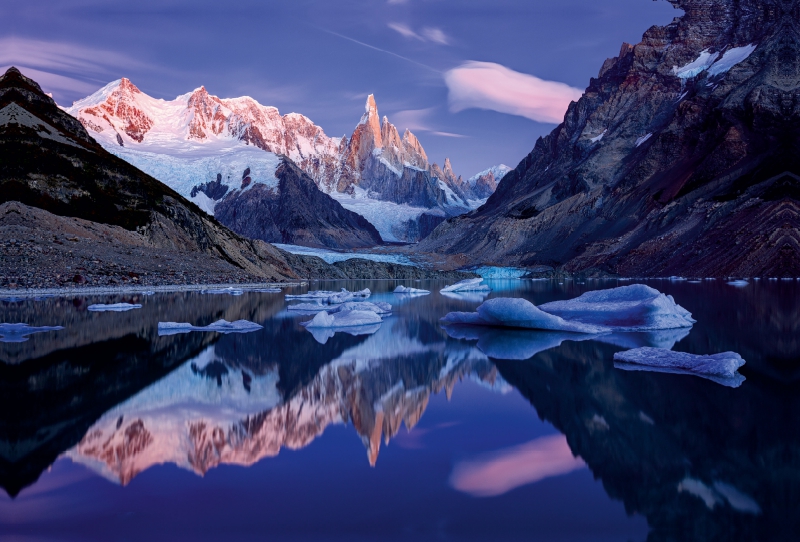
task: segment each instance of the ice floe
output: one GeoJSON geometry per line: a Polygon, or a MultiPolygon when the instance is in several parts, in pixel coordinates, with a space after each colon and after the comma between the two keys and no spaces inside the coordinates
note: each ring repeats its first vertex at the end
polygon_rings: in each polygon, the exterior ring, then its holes
{"type": "Polygon", "coordinates": [[[735,281],[731,281],[727,282],[728,285],[736,287],[744,287],[749,285],[749,282],[745,280],[733,280],[735,281]]]}
{"type": "Polygon", "coordinates": [[[227,288],[210,289],[206,289],[201,291],[202,294],[208,294],[221,295],[226,294],[234,296],[238,296],[243,295],[244,290],[231,287],[225,287],[227,288]]]}
{"type": "Polygon", "coordinates": [[[492,292],[489,291],[479,291],[475,292],[441,292],[441,295],[450,299],[467,302],[480,303],[484,301],[487,296],[492,292]]]}
{"type": "Polygon", "coordinates": [[[34,327],[24,323],[14,323],[16,324],[0,323],[0,342],[13,343],[20,342],[24,342],[28,340],[28,336],[32,334],[61,330],[65,328],[58,326],[50,326],[34,327]]]}
{"type": "Polygon", "coordinates": [[[364,326],[376,324],[380,324],[382,321],[381,317],[373,311],[363,310],[345,310],[343,311],[330,313],[326,311],[319,313],[311,320],[300,324],[308,328],[339,328],[364,326]]]}
{"type": "Polygon", "coordinates": [[[479,306],[476,313],[456,312],[450,313],[440,320],[444,324],[450,324],[545,330],[595,334],[606,330],[596,325],[568,321],[558,316],[546,313],[527,300],[519,298],[498,298],[487,301],[479,306]]]}
{"type": "Polygon", "coordinates": [[[442,293],[452,293],[475,292],[491,292],[491,288],[487,284],[482,284],[484,279],[482,278],[475,278],[471,279],[466,279],[452,285],[446,287],[439,291],[442,293]]]}
{"type": "Polygon", "coordinates": [[[114,304],[94,304],[87,307],[87,310],[94,312],[122,312],[142,308],[142,304],[119,303],[114,304]]]}
{"type": "Polygon", "coordinates": [[[303,303],[289,306],[287,310],[310,313],[315,313],[324,311],[330,314],[346,311],[360,310],[373,312],[381,316],[385,316],[391,314],[392,310],[392,305],[385,302],[369,302],[363,301],[361,302],[348,302],[338,305],[333,308],[325,305],[314,303],[303,303]]]}
{"type": "Polygon", "coordinates": [[[417,289],[412,287],[406,287],[401,285],[397,287],[394,291],[395,294],[401,294],[422,295],[426,295],[431,293],[430,291],[421,289],[417,289]]]}
{"type": "MultiPolygon", "coordinates": [[[[378,262],[412,266],[417,265],[405,255],[383,254],[378,254],[362,252],[340,252],[327,249],[322,249],[312,248],[294,245],[274,244],[277,247],[293,254],[319,257],[327,263],[330,264],[351,259],[361,259],[378,262]]],[[[396,221],[396,216],[391,218],[396,221]]],[[[384,236],[382,232],[382,237],[387,240],[384,236]]]]}
{"type": "Polygon", "coordinates": [[[279,288],[257,288],[253,289],[249,289],[245,291],[255,293],[280,293],[283,291],[279,288]]]}
{"type": "Polygon", "coordinates": [[[538,306],[541,310],[572,322],[602,327],[614,331],[649,331],[691,327],[696,322],[688,311],[676,303],[672,296],[665,295],[657,290],[645,285],[637,284],[604,290],[598,290],[587,292],[575,299],[548,303],[538,306]]]}
{"type": "Polygon", "coordinates": [[[727,352],[711,355],[699,355],[682,352],[678,352],[660,348],[643,347],[614,354],[615,366],[621,369],[636,370],[652,370],[662,372],[697,375],[709,378],[721,384],[731,387],[738,387],[745,379],[737,370],[746,363],[739,354],[732,352],[727,352]]]}
{"type": "Polygon", "coordinates": [[[159,322],[158,327],[158,332],[159,336],[165,336],[198,331],[201,332],[216,332],[225,334],[234,333],[249,333],[263,329],[263,326],[246,320],[240,320],[233,322],[229,322],[225,320],[219,320],[207,326],[195,326],[189,323],[159,322]]]}
{"type": "Polygon", "coordinates": [[[285,300],[313,300],[318,303],[333,304],[341,304],[351,301],[356,298],[360,298],[365,299],[370,297],[371,292],[368,288],[357,292],[351,292],[344,288],[340,292],[326,291],[310,291],[306,294],[292,295],[286,295],[285,300]]]}

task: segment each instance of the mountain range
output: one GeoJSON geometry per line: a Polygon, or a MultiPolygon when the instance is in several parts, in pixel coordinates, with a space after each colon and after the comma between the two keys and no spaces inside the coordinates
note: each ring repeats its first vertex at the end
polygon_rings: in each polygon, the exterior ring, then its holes
{"type": "Polygon", "coordinates": [[[350,138],[330,138],[307,117],[294,113],[283,115],[274,107],[263,106],[250,97],[219,99],[202,87],[168,102],[147,96],[126,78],[114,82],[67,108],[104,148],[168,185],[241,235],[265,241],[335,248],[354,248],[378,245],[383,241],[417,241],[447,218],[474,209],[488,197],[508,168],[497,166],[466,182],[454,173],[448,158],[443,167],[430,163],[420,141],[407,129],[402,137],[385,116],[381,121],[373,95],[368,97],[365,112],[350,138]],[[309,224],[313,219],[322,220],[324,224],[309,224]]]}
{"type": "Polygon", "coordinates": [[[526,266],[547,265],[572,273],[618,274],[625,276],[691,276],[800,277],[800,163],[798,159],[800,108],[800,31],[797,24],[800,5],[796,0],[669,0],[685,13],[666,26],[650,28],[639,45],[624,44],[618,57],[607,60],[580,100],[570,105],[563,122],[549,136],[539,139],[531,153],[504,179],[485,205],[466,215],[450,219],[422,242],[419,251],[462,255],[469,261],[526,266]]]}

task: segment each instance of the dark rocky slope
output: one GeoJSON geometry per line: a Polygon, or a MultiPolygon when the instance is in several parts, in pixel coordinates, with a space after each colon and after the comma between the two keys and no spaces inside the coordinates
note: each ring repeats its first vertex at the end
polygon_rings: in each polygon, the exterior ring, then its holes
{"type": "Polygon", "coordinates": [[[570,272],[593,271],[641,276],[687,275],[708,276],[800,276],[800,62],[800,3],[796,0],[669,0],[686,13],[666,27],[652,27],[637,46],[623,45],[620,56],[605,62],[598,78],[592,80],[583,97],[569,108],[563,124],[537,142],[532,152],[506,177],[484,207],[439,226],[421,245],[424,250],[449,254],[464,253],[472,261],[522,265],[548,264],[570,272]]]}
{"type": "MultiPolygon", "coordinates": [[[[327,247],[344,249],[376,246],[383,242],[376,228],[360,215],[346,209],[338,202],[319,190],[313,179],[300,169],[289,158],[285,158],[274,174],[280,180],[276,190],[262,184],[256,184],[248,191],[235,191],[220,201],[215,208],[215,217],[235,232],[252,239],[259,239],[264,241],[315,247],[327,247]]],[[[213,186],[208,195],[214,200],[213,191],[213,186]]]]}
{"type": "MultiPolygon", "coordinates": [[[[163,251],[201,254],[196,271],[206,265],[254,279],[283,280],[298,277],[280,252],[265,243],[243,239],[206,215],[171,189],[107,152],[89,136],[79,122],[59,109],[53,100],[44,94],[38,84],[24,76],[12,67],[0,79],[0,202],[3,206],[3,225],[21,231],[33,227],[37,234],[54,237],[63,234],[63,217],[69,217],[82,222],[76,227],[91,228],[99,223],[115,230],[98,231],[97,235],[105,250],[101,259],[113,261],[131,246],[141,246],[150,257],[163,251]]],[[[25,254],[14,255],[11,250],[4,253],[3,272],[8,283],[16,281],[22,285],[31,268],[25,254]]]]}

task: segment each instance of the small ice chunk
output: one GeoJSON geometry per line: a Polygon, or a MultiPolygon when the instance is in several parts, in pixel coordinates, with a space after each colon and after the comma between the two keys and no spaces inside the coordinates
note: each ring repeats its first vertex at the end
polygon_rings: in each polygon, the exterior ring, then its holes
{"type": "MultiPolygon", "coordinates": [[[[698,355],[658,348],[643,347],[614,354],[614,360],[620,362],[634,366],[641,366],[667,372],[678,372],[725,379],[731,379],[730,385],[737,388],[744,379],[737,371],[745,362],[738,353],[728,352],[711,355],[698,355]]],[[[619,369],[632,368],[616,365],[619,369]]]]}
{"type": "Polygon", "coordinates": [[[749,285],[749,282],[745,280],[733,280],[735,281],[730,281],[726,284],[736,287],[744,287],[749,285]]]}
{"type": "Polygon", "coordinates": [[[411,288],[413,287],[398,286],[394,291],[395,294],[411,294],[426,295],[431,293],[430,291],[421,289],[411,288]]]}
{"type": "Polygon", "coordinates": [[[312,320],[300,324],[308,328],[336,328],[353,327],[379,324],[383,321],[380,316],[374,312],[370,311],[354,310],[348,310],[334,313],[322,312],[318,313],[312,320]]]}
{"type": "Polygon", "coordinates": [[[94,304],[87,307],[88,311],[99,312],[121,312],[142,308],[142,304],[119,303],[114,304],[94,304]]]}
{"type": "Polygon", "coordinates": [[[254,289],[250,289],[246,290],[247,292],[258,293],[280,293],[283,291],[279,288],[256,288],[254,289]]]}
{"type": "Polygon", "coordinates": [[[201,290],[201,294],[208,294],[221,295],[226,294],[234,296],[238,296],[243,295],[243,289],[238,289],[231,287],[225,287],[227,288],[211,289],[201,290]]]}
{"type": "Polygon", "coordinates": [[[570,322],[560,317],[545,312],[527,300],[519,298],[496,298],[485,302],[479,306],[476,313],[452,312],[440,320],[445,324],[459,324],[498,327],[560,331],[595,334],[605,330],[597,326],[576,322],[570,322]]]}
{"type": "Polygon", "coordinates": [[[60,326],[51,326],[33,327],[23,323],[10,324],[6,323],[0,323],[0,342],[13,343],[28,341],[28,336],[32,334],[60,330],[65,329],[60,326]]]}
{"type": "Polygon", "coordinates": [[[589,291],[575,299],[548,303],[540,306],[541,310],[561,317],[568,321],[604,327],[614,331],[649,331],[691,327],[696,322],[684,308],[676,304],[673,298],[645,285],[637,284],[604,290],[589,291]]]}
{"type": "Polygon", "coordinates": [[[336,304],[340,304],[352,301],[355,297],[364,298],[368,298],[371,294],[370,290],[366,289],[354,293],[342,288],[340,292],[324,291],[311,291],[305,294],[295,295],[286,295],[285,300],[301,299],[314,300],[319,303],[336,304]]]}
{"type": "Polygon", "coordinates": [[[473,292],[490,292],[491,288],[489,286],[482,283],[484,279],[479,277],[479,278],[466,279],[452,285],[446,287],[439,291],[441,293],[473,292]]]}
{"type": "Polygon", "coordinates": [[[392,305],[384,302],[347,302],[332,308],[328,306],[316,303],[303,303],[289,306],[288,310],[292,311],[314,313],[325,311],[325,312],[334,313],[349,310],[359,310],[370,311],[382,316],[392,313],[392,305]]]}
{"type": "Polygon", "coordinates": [[[216,332],[225,334],[234,333],[249,333],[263,329],[263,326],[246,320],[240,320],[233,322],[229,322],[225,320],[219,320],[207,326],[194,326],[188,323],[163,322],[159,322],[158,327],[158,332],[159,336],[166,336],[197,331],[204,332],[216,332]]]}

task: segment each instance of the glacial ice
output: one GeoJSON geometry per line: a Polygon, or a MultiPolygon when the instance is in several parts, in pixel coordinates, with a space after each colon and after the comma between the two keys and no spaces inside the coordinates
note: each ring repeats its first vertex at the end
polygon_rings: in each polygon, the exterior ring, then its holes
{"type": "Polygon", "coordinates": [[[87,310],[95,312],[122,312],[134,309],[142,308],[142,304],[119,303],[114,304],[94,304],[87,307],[87,310]]]}
{"type": "Polygon", "coordinates": [[[490,291],[480,291],[476,292],[441,292],[441,295],[450,299],[467,302],[480,303],[484,301],[486,297],[490,294],[490,291]]]}
{"type": "Polygon", "coordinates": [[[647,285],[638,284],[605,290],[588,291],[576,299],[548,303],[540,306],[541,310],[573,322],[602,327],[612,331],[649,331],[690,327],[697,321],[691,318],[691,314],[675,302],[672,296],[665,295],[647,285]]]}
{"type": "Polygon", "coordinates": [[[257,288],[253,289],[249,289],[245,291],[253,293],[280,293],[283,291],[279,288],[257,288]]]}
{"type": "Polygon", "coordinates": [[[440,320],[445,324],[455,324],[526,329],[561,331],[595,334],[606,330],[601,327],[587,323],[571,322],[560,317],[544,312],[525,299],[498,298],[487,301],[479,306],[476,313],[454,312],[450,313],[440,320]]]}
{"type": "Polygon", "coordinates": [[[303,303],[289,306],[288,310],[292,311],[316,313],[324,311],[330,314],[345,311],[361,310],[373,312],[381,316],[388,315],[392,313],[392,305],[384,302],[347,302],[332,308],[328,306],[316,303],[303,303]]]}
{"type": "Polygon", "coordinates": [[[210,294],[219,295],[228,294],[234,296],[239,296],[244,294],[243,290],[231,287],[225,287],[227,288],[210,289],[206,289],[201,291],[202,294],[210,294]]]}
{"type": "Polygon", "coordinates": [[[324,311],[317,314],[312,320],[300,324],[308,328],[340,328],[364,326],[383,323],[381,318],[376,312],[361,310],[347,310],[345,311],[330,313],[324,311]]]}
{"type": "Polygon", "coordinates": [[[361,252],[340,252],[329,249],[323,249],[313,248],[296,245],[276,244],[273,245],[283,250],[293,254],[315,256],[330,264],[351,259],[361,259],[378,262],[399,264],[402,265],[415,266],[416,264],[406,256],[402,255],[386,254],[376,254],[361,252]]]}
{"type": "Polygon", "coordinates": [[[216,332],[225,334],[234,333],[249,333],[263,329],[263,326],[246,320],[240,320],[233,322],[229,322],[225,320],[219,320],[207,326],[194,326],[188,323],[163,322],[159,322],[158,327],[158,332],[159,336],[166,336],[197,331],[202,332],[216,332]]]}
{"type": "Polygon", "coordinates": [[[613,357],[617,368],[632,370],[651,370],[682,374],[691,374],[708,377],[719,383],[733,387],[738,387],[744,381],[744,377],[738,373],[738,369],[746,363],[739,354],[732,352],[727,352],[711,355],[698,355],[658,348],[644,347],[617,353],[613,357]]]}
{"type": "Polygon", "coordinates": [[[468,269],[472,272],[478,275],[484,279],[518,279],[523,277],[529,271],[523,268],[488,266],[483,266],[481,267],[468,269]]]}
{"type": "Polygon", "coordinates": [[[343,287],[341,292],[323,291],[310,291],[306,294],[294,295],[286,295],[285,300],[296,300],[300,299],[307,300],[313,300],[318,303],[333,304],[340,304],[352,301],[355,298],[370,298],[371,292],[368,288],[357,292],[350,292],[343,287]]]}
{"type": "Polygon", "coordinates": [[[422,295],[426,295],[431,293],[429,290],[418,289],[410,287],[406,287],[401,285],[397,287],[394,291],[395,294],[401,294],[422,295]]]}
{"type": "Polygon", "coordinates": [[[439,291],[442,293],[449,293],[472,292],[489,292],[492,290],[488,285],[482,284],[484,278],[474,278],[472,279],[466,279],[452,285],[446,287],[439,291]]]}
{"type": "Polygon", "coordinates": [[[13,343],[28,341],[28,335],[64,329],[62,326],[51,326],[33,327],[23,323],[10,324],[6,323],[0,323],[0,342],[13,343]]]}

